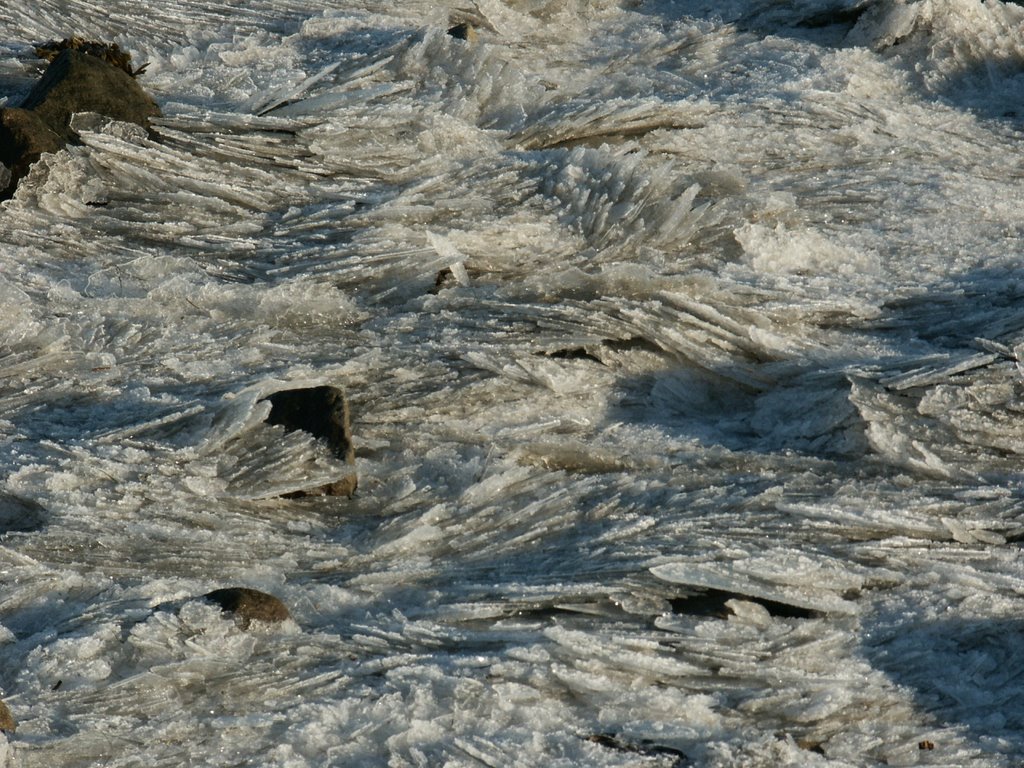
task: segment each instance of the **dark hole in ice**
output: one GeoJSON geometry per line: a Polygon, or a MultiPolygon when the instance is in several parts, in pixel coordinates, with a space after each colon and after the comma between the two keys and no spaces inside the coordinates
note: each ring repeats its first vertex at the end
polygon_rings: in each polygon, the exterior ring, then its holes
{"type": "Polygon", "coordinates": [[[853,7],[829,9],[809,16],[800,21],[797,26],[810,29],[817,29],[835,25],[854,26],[873,3],[862,2],[853,7]]]}
{"type": "MultiPolygon", "coordinates": [[[[614,351],[644,351],[662,354],[663,350],[651,342],[641,337],[633,337],[625,339],[605,339],[600,342],[600,347],[614,351]]],[[[587,359],[604,364],[604,361],[593,351],[595,347],[588,348],[580,346],[537,352],[536,354],[558,359],[587,359]]]]}
{"type": "Polygon", "coordinates": [[[1024,527],[1019,529],[1015,529],[1003,535],[1007,543],[1015,543],[1024,542],[1024,527]]]}
{"type": "Polygon", "coordinates": [[[452,270],[446,267],[438,272],[435,278],[434,287],[430,292],[435,295],[444,289],[456,286],[458,282],[452,270]]]}
{"type": "Polygon", "coordinates": [[[587,606],[573,607],[550,604],[548,605],[526,606],[515,609],[511,615],[521,619],[546,621],[562,618],[586,618],[591,619],[597,617],[608,616],[611,612],[597,604],[587,606]]]}
{"type": "Polygon", "coordinates": [[[726,618],[732,613],[726,604],[728,600],[737,599],[756,603],[762,606],[773,616],[785,618],[820,618],[823,614],[817,611],[776,601],[752,597],[724,590],[710,588],[693,595],[674,598],[669,601],[673,611],[682,614],[726,618]]]}
{"type": "Polygon", "coordinates": [[[691,764],[688,756],[678,749],[658,744],[646,739],[631,741],[611,733],[598,733],[585,737],[586,740],[606,748],[648,757],[670,756],[676,758],[670,765],[674,768],[678,768],[691,764]]]}
{"type": "Polygon", "coordinates": [[[574,348],[561,349],[550,352],[543,353],[539,353],[551,358],[560,359],[585,359],[601,363],[599,358],[592,354],[582,347],[574,348]]]}

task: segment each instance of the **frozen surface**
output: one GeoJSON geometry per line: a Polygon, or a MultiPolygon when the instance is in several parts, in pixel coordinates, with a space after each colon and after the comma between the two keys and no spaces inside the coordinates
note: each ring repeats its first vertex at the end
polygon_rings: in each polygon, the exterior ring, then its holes
{"type": "Polygon", "coordinates": [[[164,107],[155,134],[81,114],[82,145],[40,161],[0,212],[0,691],[20,724],[0,758],[19,766],[539,766],[1016,765],[1024,748],[1024,294],[1020,238],[1024,220],[1024,8],[994,0],[567,2],[481,0],[475,5],[305,0],[6,0],[0,19],[0,94],[15,104],[39,75],[30,44],[75,34],[115,41],[149,66],[140,81],[164,107]],[[291,491],[331,480],[310,436],[266,425],[268,393],[323,384],[345,387],[352,405],[360,486],[356,498],[289,498],[291,491]],[[293,622],[246,632],[196,596],[235,584],[274,592],[291,608],[293,622]],[[445,34],[451,21],[476,24],[472,43],[445,34]]]}

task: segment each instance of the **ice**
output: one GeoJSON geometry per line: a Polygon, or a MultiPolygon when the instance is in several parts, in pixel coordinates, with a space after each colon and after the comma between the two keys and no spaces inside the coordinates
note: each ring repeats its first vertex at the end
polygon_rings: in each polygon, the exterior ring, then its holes
{"type": "Polygon", "coordinates": [[[1021,749],[1021,456],[1020,110],[1024,9],[998,0],[659,2],[320,3],[304,0],[111,2],[11,0],[0,21],[0,98],[16,104],[42,71],[31,45],[73,33],[115,41],[148,67],[138,78],[164,109],[151,133],[92,114],[74,117],[81,141],[38,162],[0,212],[0,695],[20,725],[0,743],[0,765],[153,765],[1013,765],[1021,749]],[[354,497],[292,497],[348,470],[311,435],[266,424],[274,391],[326,385],[344,388],[352,407],[360,489],[354,497]],[[293,621],[246,631],[200,596],[235,585],[280,596],[293,621]],[[475,41],[446,34],[459,21],[475,25],[475,41]]]}

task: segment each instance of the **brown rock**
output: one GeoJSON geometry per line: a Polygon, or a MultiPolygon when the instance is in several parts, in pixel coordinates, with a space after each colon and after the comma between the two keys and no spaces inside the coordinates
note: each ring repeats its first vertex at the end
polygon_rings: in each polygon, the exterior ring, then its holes
{"type": "Polygon", "coordinates": [[[0,535],[15,531],[21,532],[38,530],[46,524],[46,510],[36,502],[5,493],[0,493],[0,535]]]}
{"type": "Polygon", "coordinates": [[[18,108],[0,108],[0,162],[10,170],[11,176],[6,188],[0,194],[0,199],[7,199],[13,192],[13,188],[28,172],[30,165],[38,160],[42,154],[56,152],[62,149],[65,143],[64,139],[55,132],[34,112],[18,108]]]}
{"type": "Polygon", "coordinates": [[[150,130],[149,118],[162,114],[155,102],[135,81],[129,64],[130,56],[115,46],[73,38],[57,43],[48,43],[36,50],[39,55],[52,61],[19,108],[0,109],[0,161],[11,172],[0,192],[0,200],[11,198],[18,182],[43,153],[58,151],[78,137],[70,127],[71,115],[80,112],[95,112],[117,120],[136,123],[150,130]]]}
{"type": "Polygon", "coordinates": [[[148,129],[150,118],[161,114],[158,106],[129,74],[99,58],[74,49],[66,49],[56,56],[35,86],[22,103],[21,108],[33,111],[53,130],[66,140],[74,137],[70,127],[71,115],[77,112],[96,112],[117,120],[136,123],[148,129]]]}
{"type": "Polygon", "coordinates": [[[50,41],[35,47],[35,52],[38,57],[51,62],[65,50],[72,49],[98,58],[124,71],[133,77],[145,70],[145,64],[136,71],[130,66],[131,55],[115,44],[86,40],[80,37],[73,37],[57,41],[50,41]]]}
{"type": "Polygon", "coordinates": [[[281,622],[290,618],[290,613],[281,600],[274,596],[254,589],[238,587],[214,590],[203,597],[220,606],[222,611],[233,613],[239,625],[243,630],[248,629],[252,621],[261,621],[271,623],[281,622]]]}
{"type": "Polygon", "coordinates": [[[470,23],[464,21],[450,27],[447,31],[448,35],[454,38],[463,40],[468,43],[472,43],[476,42],[478,36],[476,30],[470,23]]]}
{"type": "Polygon", "coordinates": [[[0,701],[0,731],[10,734],[15,732],[17,725],[9,708],[5,702],[0,701]]]}
{"type": "MultiPolygon", "coordinates": [[[[266,399],[272,406],[265,423],[283,426],[286,431],[302,430],[325,442],[336,456],[347,464],[355,465],[355,453],[351,430],[348,402],[342,390],[332,386],[313,387],[279,391],[270,395],[266,399]]],[[[314,488],[297,492],[288,496],[321,495],[352,495],[356,489],[358,481],[354,472],[337,481],[314,488]]]]}
{"type": "Polygon", "coordinates": [[[266,399],[272,407],[266,423],[283,426],[287,431],[302,430],[326,441],[339,458],[349,459],[353,449],[351,441],[348,405],[343,392],[338,388],[331,386],[316,387],[284,390],[269,395],[266,399]]]}

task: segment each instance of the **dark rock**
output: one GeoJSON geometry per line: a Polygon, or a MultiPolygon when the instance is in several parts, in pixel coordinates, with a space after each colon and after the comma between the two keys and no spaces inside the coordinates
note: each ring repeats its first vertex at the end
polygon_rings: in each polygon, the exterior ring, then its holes
{"type": "Polygon", "coordinates": [[[15,732],[17,725],[9,708],[5,702],[0,701],[0,731],[10,734],[15,732]]]}
{"type": "Polygon", "coordinates": [[[38,57],[51,62],[58,57],[61,52],[71,49],[100,59],[134,77],[144,71],[147,65],[134,70],[131,66],[131,55],[122,49],[116,44],[110,44],[97,41],[91,41],[78,37],[73,37],[58,41],[50,41],[35,47],[35,52],[38,57]]]}
{"type": "Polygon", "coordinates": [[[46,517],[44,508],[35,502],[6,494],[0,494],[0,534],[15,531],[31,531],[40,529],[45,525],[46,517]]]}
{"type": "Polygon", "coordinates": [[[332,386],[312,387],[278,391],[265,398],[273,406],[266,422],[273,425],[282,425],[287,431],[302,430],[327,441],[339,458],[348,458],[351,447],[348,406],[342,390],[332,386]]]}
{"type": "MultiPolygon", "coordinates": [[[[265,398],[272,406],[265,423],[283,426],[286,431],[302,430],[325,442],[337,458],[352,466],[355,462],[354,444],[352,440],[348,402],[341,389],[331,386],[313,387],[279,391],[265,398]]],[[[354,472],[340,480],[311,489],[289,494],[290,497],[310,495],[352,495],[356,489],[358,481],[354,472]]]]}
{"type": "Polygon", "coordinates": [[[452,37],[463,40],[470,43],[475,42],[477,38],[477,33],[473,26],[467,22],[461,22],[450,27],[446,32],[452,37]]]}
{"type": "Polygon", "coordinates": [[[158,105],[135,81],[129,64],[130,56],[115,46],[73,38],[59,43],[49,43],[37,49],[40,56],[51,59],[51,63],[19,108],[0,109],[0,162],[9,169],[10,175],[0,193],[0,200],[11,198],[17,184],[27,173],[30,165],[45,153],[58,151],[77,137],[70,125],[72,115],[81,112],[95,112],[116,120],[136,123],[150,130],[150,118],[161,115],[158,105]]]}
{"type": "Polygon", "coordinates": [[[77,112],[95,112],[117,120],[135,123],[149,129],[149,118],[161,115],[160,110],[153,100],[129,74],[97,57],[68,48],[57,55],[38,82],[22,103],[22,108],[32,110],[52,129],[67,140],[74,136],[70,128],[71,115],[77,112]]]}
{"type": "Polygon", "coordinates": [[[203,596],[207,599],[216,604],[225,612],[233,613],[239,625],[243,630],[248,629],[252,621],[261,621],[271,623],[283,622],[291,617],[286,606],[275,596],[251,588],[235,587],[215,590],[203,596]]]}
{"type": "Polygon", "coordinates": [[[30,166],[39,159],[42,154],[60,151],[65,145],[64,139],[50,128],[42,118],[32,111],[18,108],[0,108],[0,162],[10,170],[10,178],[4,189],[0,194],[0,199],[5,199],[11,196],[14,187],[28,172],[30,166]]]}

